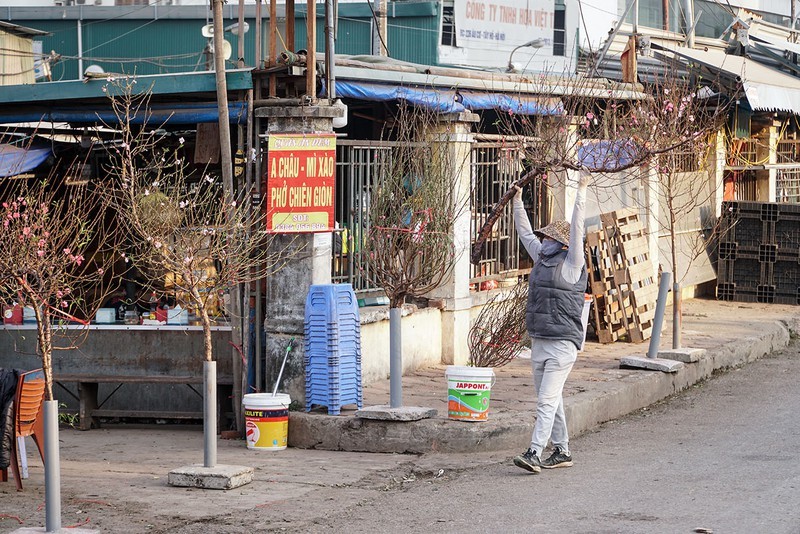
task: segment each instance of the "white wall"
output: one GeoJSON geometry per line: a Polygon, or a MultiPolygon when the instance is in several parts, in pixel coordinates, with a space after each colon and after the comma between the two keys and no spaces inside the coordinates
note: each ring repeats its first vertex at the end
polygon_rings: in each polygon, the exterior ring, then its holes
{"type": "MultiPolygon", "coordinates": [[[[402,356],[404,373],[423,367],[440,364],[442,351],[441,312],[438,308],[418,309],[402,318],[402,356]]],[[[375,381],[386,380],[389,375],[389,327],[388,312],[385,308],[379,311],[361,307],[361,316],[371,313],[376,314],[375,321],[367,323],[362,319],[361,329],[362,383],[365,385],[375,381]]]]}

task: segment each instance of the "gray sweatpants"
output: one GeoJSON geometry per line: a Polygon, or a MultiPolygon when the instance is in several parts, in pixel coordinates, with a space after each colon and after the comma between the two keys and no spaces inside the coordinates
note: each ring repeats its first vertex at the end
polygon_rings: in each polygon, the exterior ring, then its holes
{"type": "Polygon", "coordinates": [[[577,349],[571,341],[532,338],[531,358],[535,389],[537,397],[537,416],[531,440],[531,447],[540,457],[551,438],[554,447],[558,447],[569,455],[569,440],[563,404],[562,391],[567,378],[577,358],[577,349]]]}

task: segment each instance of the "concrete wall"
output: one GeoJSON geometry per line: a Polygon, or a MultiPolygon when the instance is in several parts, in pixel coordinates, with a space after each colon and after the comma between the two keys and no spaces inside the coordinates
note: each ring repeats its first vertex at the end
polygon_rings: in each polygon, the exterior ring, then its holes
{"type": "MultiPolygon", "coordinates": [[[[442,312],[436,308],[428,308],[412,310],[406,308],[402,321],[402,352],[404,372],[427,366],[439,364],[442,350],[442,312]]],[[[388,310],[373,311],[362,309],[361,339],[362,343],[362,384],[388,379],[389,374],[389,329],[388,310]]]]}

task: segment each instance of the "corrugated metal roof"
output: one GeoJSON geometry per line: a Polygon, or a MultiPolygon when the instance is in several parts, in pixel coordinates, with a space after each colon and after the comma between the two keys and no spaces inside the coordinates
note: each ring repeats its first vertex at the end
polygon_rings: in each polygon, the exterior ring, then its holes
{"type": "MultiPolygon", "coordinates": [[[[4,86],[0,92],[0,104],[19,103],[32,103],[44,105],[62,101],[81,99],[98,99],[104,101],[108,100],[107,92],[109,83],[104,77],[86,81],[68,81],[40,83],[29,85],[4,86]]],[[[216,76],[214,72],[207,71],[203,72],[169,74],[165,75],[136,76],[136,84],[132,91],[141,93],[146,92],[153,95],[176,95],[198,93],[216,94],[216,76]]],[[[226,70],[226,79],[229,91],[253,89],[252,76],[249,69],[226,70]]]]}
{"type": "Polygon", "coordinates": [[[591,96],[600,98],[631,99],[641,99],[649,97],[638,85],[620,83],[598,78],[589,78],[581,76],[565,77],[526,77],[520,75],[486,71],[471,71],[463,69],[436,67],[386,60],[383,65],[379,62],[359,64],[358,58],[348,58],[339,63],[337,57],[336,76],[337,80],[350,80],[409,86],[469,89],[496,93],[560,96],[591,96]]]}
{"type": "Polygon", "coordinates": [[[719,50],[710,50],[706,51],[680,48],[668,52],[676,55],[732,78],[741,83],[750,105],[753,110],[766,111],[781,111],[800,114],[800,79],[781,72],[744,57],[740,56],[729,55],[719,50]]]}
{"type": "Polygon", "coordinates": [[[7,22],[0,21],[0,30],[17,35],[27,36],[29,37],[38,36],[49,35],[49,33],[41,30],[36,29],[18,25],[7,22]]]}

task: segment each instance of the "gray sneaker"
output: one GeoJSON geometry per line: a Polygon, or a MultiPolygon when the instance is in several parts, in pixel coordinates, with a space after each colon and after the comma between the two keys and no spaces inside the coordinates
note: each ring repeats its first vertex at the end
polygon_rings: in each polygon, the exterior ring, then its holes
{"type": "Polygon", "coordinates": [[[553,452],[548,458],[541,462],[541,466],[548,469],[563,467],[569,467],[573,466],[571,455],[564,453],[560,448],[556,447],[553,452]]]}
{"type": "Polygon", "coordinates": [[[535,474],[540,472],[542,464],[536,452],[529,448],[526,452],[520,455],[516,456],[513,460],[515,466],[519,467],[535,474]]]}

